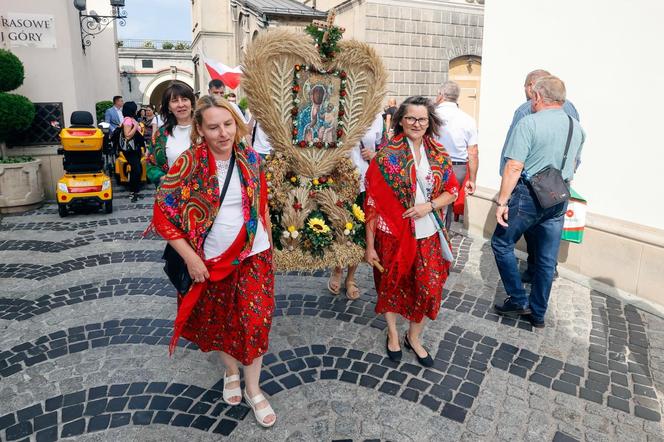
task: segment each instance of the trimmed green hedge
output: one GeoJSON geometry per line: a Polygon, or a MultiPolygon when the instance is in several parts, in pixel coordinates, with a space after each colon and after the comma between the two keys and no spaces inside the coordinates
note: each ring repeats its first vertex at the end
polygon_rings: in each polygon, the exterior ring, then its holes
{"type": "Polygon", "coordinates": [[[16,89],[23,83],[24,77],[24,70],[23,65],[17,56],[6,50],[0,48],[0,91],[7,92],[16,89]]]}
{"type": "Polygon", "coordinates": [[[27,98],[21,95],[15,94],[8,94],[4,92],[0,94],[0,140],[6,140],[10,133],[23,131],[29,128],[35,116],[35,108],[33,103],[27,98]]]}
{"type": "Polygon", "coordinates": [[[113,102],[109,100],[104,100],[106,101],[100,101],[96,103],[96,120],[97,124],[98,124],[104,121],[104,115],[105,111],[113,106],[113,102]]]}

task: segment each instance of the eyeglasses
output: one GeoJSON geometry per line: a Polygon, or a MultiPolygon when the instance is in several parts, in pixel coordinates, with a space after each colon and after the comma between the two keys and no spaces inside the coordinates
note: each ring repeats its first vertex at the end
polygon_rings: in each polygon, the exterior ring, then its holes
{"type": "Polygon", "coordinates": [[[402,118],[410,125],[415,125],[416,123],[420,125],[421,126],[428,126],[429,122],[429,118],[417,118],[409,116],[407,116],[402,118]]]}

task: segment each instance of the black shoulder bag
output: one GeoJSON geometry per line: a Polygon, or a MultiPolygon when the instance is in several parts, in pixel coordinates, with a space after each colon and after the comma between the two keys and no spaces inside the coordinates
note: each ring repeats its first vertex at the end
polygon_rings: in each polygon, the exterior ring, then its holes
{"type": "MultiPolygon", "coordinates": [[[[162,259],[165,260],[164,271],[173,285],[180,294],[186,294],[189,290],[192,284],[192,280],[183,258],[180,255],[170,244],[167,244],[163,253],[162,259]]],[[[229,168],[220,196],[220,201],[223,201],[226,193],[234,170],[235,160],[235,153],[232,152],[229,168]]]]}
{"type": "Polygon", "coordinates": [[[570,197],[569,187],[562,177],[562,170],[564,169],[573,132],[573,123],[572,119],[568,114],[569,124],[569,129],[562,164],[560,169],[550,166],[546,167],[531,177],[529,182],[541,208],[546,209],[566,201],[570,197]]]}

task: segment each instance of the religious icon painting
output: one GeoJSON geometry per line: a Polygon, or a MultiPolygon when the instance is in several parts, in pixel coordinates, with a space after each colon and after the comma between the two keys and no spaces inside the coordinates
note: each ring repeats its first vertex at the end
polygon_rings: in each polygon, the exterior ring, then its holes
{"type": "Polygon", "coordinates": [[[242,86],[248,98],[252,113],[268,137],[272,148],[265,165],[268,198],[274,243],[274,259],[278,269],[284,271],[305,271],[358,264],[363,259],[365,244],[364,211],[356,202],[360,186],[358,173],[349,152],[356,147],[380,110],[386,93],[388,75],[381,57],[368,44],[354,40],[342,41],[343,28],[334,25],[334,11],[330,10],[326,22],[314,21],[303,33],[288,29],[271,29],[260,33],[247,49],[243,64],[244,73],[242,86]]]}
{"type": "Polygon", "coordinates": [[[333,148],[338,146],[341,138],[344,134],[343,123],[340,118],[344,113],[345,79],[346,75],[344,71],[321,71],[311,66],[296,65],[294,70],[293,93],[293,144],[299,147],[333,148]]]}

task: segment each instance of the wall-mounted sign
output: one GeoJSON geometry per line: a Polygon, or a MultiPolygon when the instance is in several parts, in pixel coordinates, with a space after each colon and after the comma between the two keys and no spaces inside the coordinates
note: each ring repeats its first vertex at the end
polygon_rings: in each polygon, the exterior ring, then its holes
{"type": "Polygon", "coordinates": [[[22,47],[45,48],[52,49],[57,47],[56,42],[55,18],[51,15],[19,13],[10,13],[0,15],[0,42],[3,46],[8,44],[11,47],[22,47]]]}

